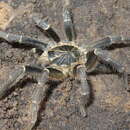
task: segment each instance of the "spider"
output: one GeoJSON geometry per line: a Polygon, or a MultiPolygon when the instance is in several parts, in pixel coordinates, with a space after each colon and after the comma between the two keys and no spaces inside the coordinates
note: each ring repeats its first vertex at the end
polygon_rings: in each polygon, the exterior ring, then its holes
{"type": "Polygon", "coordinates": [[[78,41],[76,39],[76,35],[73,22],[72,11],[67,5],[63,9],[63,16],[64,28],[67,40],[65,41],[61,41],[58,35],[46,20],[38,18],[37,16],[33,17],[35,24],[54,40],[48,43],[20,35],[16,35],[0,31],[0,39],[10,43],[18,43],[19,46],[23,44],[28,45],[41,51],[42,52],[38,59],[37,64],[27,64],[23,66],[18,66],[10,73],[7,81],[0,84],[0,99],[2,99],[10,89],[25,77],[26,75],[35,74],[35,78],[37,82],[37,86],[36,89],[32,95],[29,111],[30,119],[30,126],[29,130],[33,128],[37,120],[40,107],[43,100],[45,98],[47,87],[45,87],[47,83],[49,78],[56,79],[64,79],[69,77],[73,77],[79,80],[80,86],[81,99],[79,107],[80,112],[83,117],[87,116],[86,107],[89,105],[91,96],[90,86],[88,82],[87,78],[90,74],[94,72],[99,73],[106,73],[110,72],[118,74],[122,78],[125,86],[128,90],[128,74],[123,66],[111,58],[108,54],[108,48],[114,45],[118,47],[118,46],[123,44],[127,46],[130,42],[130,37],[116,36],[108,36],[100,40],[94,42],[88,45],[84,42],[83,45],[78,41]]]}

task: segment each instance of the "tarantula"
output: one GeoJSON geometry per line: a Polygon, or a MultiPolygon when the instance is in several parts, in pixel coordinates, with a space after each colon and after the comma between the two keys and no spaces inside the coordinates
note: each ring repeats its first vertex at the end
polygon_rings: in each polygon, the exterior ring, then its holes
{"type": "Polygon", "coordinates": [[[54,30],[44,19],[42,20],[37,17],[32,17],[37,26],[45,32],[54,41],[49,42],[48,44],[44,42],[24,36],[20,35],[16,35],[0,31],[0,37],[1,39],[10,43],[17,43],[20,45],[25,44],[42,51],[42,53],[38,59],[38,64],[36,65],[28,64],[30,65],[20,66],[16,67],[9,75],[9,79],[5,82],[0,85],[0,98],[2,99],[5,95],[11,88],[28,74],[36,73],[41,76],[35,76],[37,83],[37,87],[32,96],[32,100],[30,106],[29,112],[30,116],[30,130],[34,126],[36,122],[38,117],[38,113],[42,102],[45,96],[46,90],[45,86],[49,78],[64,79],[68,77],[79,77],[77,78],[80,82],[81,94],[82,96],[80,104],[80,109],[81,115],[86,116],[86,107],[90,101],[90,86],[87,80],[87,76],[95,71],[98,72],[109,73],[107,72],[111,70],[114,74],[115,72],[121,76],[124,82],[125,87],[128,88],[128,75],[125,71],[125,68],[120,64],[113,60],[108,54],[107,48],[113,45],[118,45],[122,44],[122,43],[126,45],[130,43],[130,38],[121,36],[109,36],[105,38],[88,45],[84,42],[84,46],[81,46],[80,42],[81,41],[77,42],[76,37],[73,21],[72,12],[71,8],[67,7],[63,7],[63,16],[64,28],[66,36],[68,40],[66,41],[60,41],[60,38],[54,30]]]}

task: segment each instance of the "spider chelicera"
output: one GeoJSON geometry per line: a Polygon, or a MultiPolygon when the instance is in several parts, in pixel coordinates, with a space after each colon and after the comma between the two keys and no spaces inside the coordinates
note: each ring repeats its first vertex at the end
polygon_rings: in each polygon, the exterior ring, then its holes
{"type": "Polygon", "coordinates": [[[37,85],[36,89],[32,95],[29,111],[30,120],[29,129],[32,129],[36,122],[38,117],[38,113],[42,102],[44,98],[47,89],[45,86],[49,78],[64,79],[68,77],[73,77],[79,80],[80,84],[81,92],[80,90],[82,96],[79,109],[82,116],[86,116],[86,108],[90,101],[90,86],[87,80],[87,76],[93,72],[102,73],[106,73],[111,72],[119,74],[122,78],[124,82],[125,87],[128,88],[128,75],[125,71],[125,68],[120,64],[113,60],[108,54],[107,48],[113,45],[119,45],[123,44],[127,46],[130,42],[130,37],[116,36],[109,36],[105,38],[88,45],[84,42],[83,46],[78,39],[78,42],[76,39],[76,35],[73,22],[72,13],[71,9],[67,6],[63,8],[63,16],[64,28],[66,36],[68,40],[66,41],[61,41],[59,37],[52,27],[44,20],[42,20],[37,17],[32,17],[37,26],[54,40],[48,43],[47,43],[21,35],[16,35],[0,31],[0,39],[1,39],[10,43],[17,43],[20,45],[25,44],[37,49],[42,52],[38,59],[37,65],[33,65],[31,64],[23,66],[17,66],[9,75],[8,80],[0,84],[0,98],[2,99],[11,88],[15,85],[27,75],[34,74],[35,76],[35,80],[37,81],[37,85]]]}

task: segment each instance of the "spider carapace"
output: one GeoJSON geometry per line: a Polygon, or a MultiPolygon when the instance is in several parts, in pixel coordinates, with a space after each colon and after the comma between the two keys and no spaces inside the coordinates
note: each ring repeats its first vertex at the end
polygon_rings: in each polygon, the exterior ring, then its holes
{"type": "Polygon", "coordinates": [[[76,70],[75,70],[77,65],[84,64],[86,63],[86,55],[85,57],[86,52],[84,52],[84,49],[78,46],[76,46],[76,44],[77,43],[69,41],[71,42],[61,42],[57,44],[59,45],[53,45],[46,50],[42,55],[41,57],[41,61],[45,62],[44,61],[48,60],[48,63],[50,63],[48,67],[46,68],[49,69],[50,73],[50,77],[60,79],[62,79],[69,76],[74,76],[76,70]]]}

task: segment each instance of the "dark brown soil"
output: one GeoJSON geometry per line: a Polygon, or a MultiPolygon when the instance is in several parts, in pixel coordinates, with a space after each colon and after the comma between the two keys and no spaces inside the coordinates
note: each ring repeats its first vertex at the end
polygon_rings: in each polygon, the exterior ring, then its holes
{"type": "MultiPolygon", "coordinates": [[[[88,115],[86,118],[82,118],[79,113],[78,104],[77,100],[79,99],[79,86],[75,87],[73,81],[66,81],[60,85],[59,84],[55,89],[53,85],[52,86],[53,91],[48,100],[45,107],[40,114],[40,119],[36,127],[36,130],[130,130],[130,93],[126,91],[121,80],[118,76],[114,75],[95,75],[90,77],[91,84],[93,96],[92,103],[88,108],[88,115]]],[[[74,16],[74,20],[78,39],[86,38],[86,44],[88,44],[92,41],[99,39],[108,35],[119,35],[130,36],[130,4],[129,0],[72,0],[73,5],[72,5],[74,16]]],[[[6,31],[11,32],[15,34],[21,34],[26,35],[40,39],[46,39],[44,35],[36,28],[33,22],[29,16],[31,16],[31,14],[38,13],[42,18],[46,16],[50,16],[50,22],[53,26],[58,34],[60,35],[61,39],[65,40],[65,36],[63,28],[62,15],[62,5],[61,1],[57,0],[12,0],[11,4],[15,9],[22,4],[25,5],[32,3],[34,6],[34,10],[28,15],[14,19],[14,20],[6,31]]],[[[27,114],[27,108],[29,104],[29,100],[32,93],[36,87],[36,84],[29,82],[25,84],[18,84],[16,89],[7,96],[7,97],[0,101],[0,130],[21,130],[26,127],[26,121],[28,121],[27,114]]],[[[8,68],[7,70],[13,66],[23,64],[29,63],[34,57],[32,53],[30,48],[23,49],[25,47],[18,48],[11,45],[5,42],[0,42],[0,64],[1,70],[8,68]]],[[[130,72],[130,50],[129,52],[130,47],[126,48],[115,49],[109,52],[114,59],[121,63],[125,66],[127,71],[130,72]]]]}

